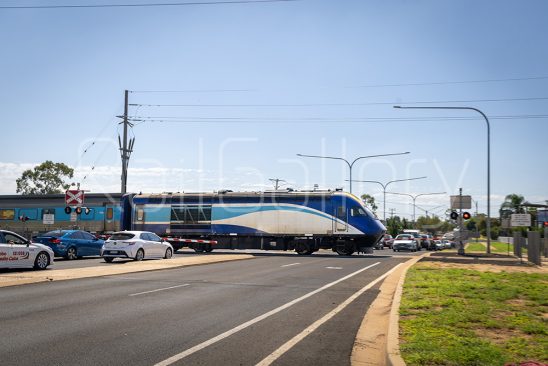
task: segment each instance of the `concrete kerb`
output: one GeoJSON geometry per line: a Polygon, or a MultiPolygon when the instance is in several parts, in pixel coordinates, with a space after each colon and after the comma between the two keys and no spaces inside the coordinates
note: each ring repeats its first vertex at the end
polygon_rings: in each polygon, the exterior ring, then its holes
{"type": "Polygon", "coordinates": [[[218,263],[228,261],[251,259],[255,257],[251,255],[235,254],[233,255],[212,256],[208,255],[202,256],[172,258],[168,260],[148,260],[137,262],[127,262],[119,265],[115,262],[109,265],[80,268],[56,270],[35,271],[0,274],[0,287],[14,286],[34,283],[75,279],[106,276],[129,273],[169,269],[182,267],[218,263]]]}
{"type": "Polygon", "coordinates": [[[400,354],[399,345],[399,310],[404,282],[407,271],[410,267],[423,258],[432,254],[428,252],[407,261],[402,264],[390,275],[384,280],[380,288],[380,293],[367,311],[356,337],[351,357],[351,362],[352,366],[379,365],[405,366],[405,363],[400,354]]]}

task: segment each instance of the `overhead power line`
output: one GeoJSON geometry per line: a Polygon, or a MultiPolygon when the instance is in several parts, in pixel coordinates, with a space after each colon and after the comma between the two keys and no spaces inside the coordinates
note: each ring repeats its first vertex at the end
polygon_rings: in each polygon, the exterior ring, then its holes
{"type": "Polygon", "coordinates": [[[234,92],[253,92],[258,90],[252,89],[197,89],[195,90],[153,90],[131,91],[128,92],[132,93],[213,93],[234,92]]]}
{"type": "Polygon", "coordinates": [[[150,107],[205,107],[209,108],[214,107],[319,107],[342,106],[358,106],[381,105],[387,105],[404,104],[408,105],[413,104],[434,104],[457,103],[491,102],[520,101],[533,101],[548,100],[548,97],[529,97],[527,98],[514,98],[492,99],[459,100],[431,101],[412,101],[376,102],[354,103],[310,103],[288,104],[130,104],[131,106],[150,107]]]}
{"type": "MultiPolygon", "coordinates": [[[[138,116],[129,119],[137,125],[148,122],[153,123],[259,123],[263,124],[274,123],[369,123],[392,122],[420,122],[443,121],[462,121],[479,120],[475,117],[398,117],[394,118],[374,117],[332,117],[328,118],[320,117],[298,117],[294,118],[288,117],[283,118],[269,117],[167,117],[138,116]]],[[[526,119],[548,119],[548,115],[501,115],[499,116],[491,116],[490,119],[497,120],[526,119]]]]}
{"type": "Polygon", "coordinates": [[[128,4],[94,4],[72,5],[40,5],[18,6],[0,6],[0,9],[47,9],[76,8],[104,8],[127,7],[164,7],[169,6],[173,7],[178,6],[188,6],[211,5],[234,4],[264,3],[285,2],[301,1],[299,0],[228,0],[226,1],[215,1],[193,2],[158,3],[128,4]]]}
{"type": "Polygon", "coordinates": [[[539,76],[535,77],[514,78],[498,79],[471,80],[457,81],[450,81],[428,82],[400,83],[390,84],[375,84],[365,85],[351,86],[347,88],[372,88],[389,87],[412,86],[442,85],[455,84],[481,83],[505,82],[514,81],[522,81],[541,80],[548,79],[548,76],[539,76]]]}

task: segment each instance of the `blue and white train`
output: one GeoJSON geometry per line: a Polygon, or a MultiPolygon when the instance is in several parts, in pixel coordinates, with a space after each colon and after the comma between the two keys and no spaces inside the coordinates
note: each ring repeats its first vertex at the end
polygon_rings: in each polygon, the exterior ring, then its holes
{"type": "MultiPolygon", "coordinates": [[[[198,251],[210,251],[214,248],[247,249],[269,249],[294,250],[300,254],[310,254],[320,249],[331,249],[342,255],[350,255],[355,252],[371,253],[374,246],[387,230],[374,214],[370,212],[356,196],[340,191],[303,191],[241,192],[222,191],[215,193],[174,193],[152,194],[104,194],[104,202],[97,196],[95,205],[86,203],[97,220],[92,224],[90,219],[87,224],[82,213],[78,224],[81,228],[101,234],[121,229],[151,231],[168,238],[177,250],[185,242],[177,239],[184,238],[192,242],[189,246],[198,251]],[[108,216],[109,208],[113,211],[108,216]]],[[[56,214],[56,227],[73,227],[76,223],[68,221],[62,204],[57,207],[35,207],[56,214]]],[[[0,196],[0,227],[4,227],[6,215],[1,213],[7,208],[0,196]]],[[[38,223],[32,227],[34,232],[45,224],[38,223]]],[[[33,200],[28,196],[18,196],[23,200],[33,200]]],[[[9,217],[17,217],[17,212],[12,212],[9,217]]],[[[59,194],[58,201],[63,202],[59,194]]],[[[10,196],[13,201],[15,196],[10,196]]]]}

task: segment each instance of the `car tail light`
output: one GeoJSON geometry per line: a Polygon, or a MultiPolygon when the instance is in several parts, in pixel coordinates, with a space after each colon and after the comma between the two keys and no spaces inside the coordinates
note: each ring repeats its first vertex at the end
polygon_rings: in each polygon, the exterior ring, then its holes
{"type": "Polygon", "coordinates": [[[53,244],[58,244],[62,242],[57,238],[52,238],[48,240],[50,241],[49,242],[53,244]]]}
{"type": "Polygon", "coordinates": [[[133,245],[137,243],[133,241],[132,241],[125,241],[124,243],[128,245],[133,245]]]}

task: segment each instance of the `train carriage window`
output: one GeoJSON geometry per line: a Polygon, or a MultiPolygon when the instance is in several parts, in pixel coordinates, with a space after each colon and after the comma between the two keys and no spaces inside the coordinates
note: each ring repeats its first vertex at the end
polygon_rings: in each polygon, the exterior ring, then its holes
{"type": "Polygon", "coordinates": [[[113,218],[113,208],[109,207],[108,209],[107,207],[106,214],[106,219],[108,220],[112,220],[113,218]]]}
{"type": "Polygon", "coordinates": [[[15,210],[13,209],[0,209],[0,220],[14,220],[15,216],[15,210]]]}
{"type": "Polygon", "coordinates": [[[140,208],[142,209],[137,209],[137,213],[136,218],[137,221],[144,221],[144,209],[140,208]]]}

